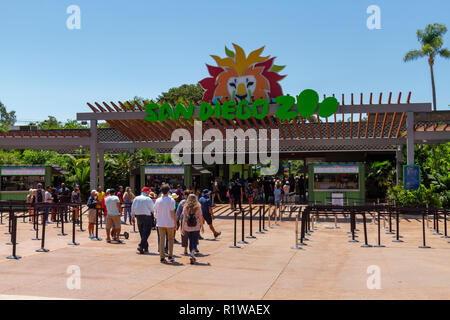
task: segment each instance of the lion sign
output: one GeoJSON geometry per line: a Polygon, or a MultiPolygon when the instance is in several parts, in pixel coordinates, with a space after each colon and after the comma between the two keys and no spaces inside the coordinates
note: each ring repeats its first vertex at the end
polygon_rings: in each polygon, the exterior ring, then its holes
{"type": "Polygon", "coordinates": [[[206,65],[211,76],[200,81],[199,83],[205,90],[202,101],[211,101],[214,103],[218,100],[221,102],[228,100],[236,100],[239,102],[244,100],[251,101],[262,99],[273,101],[277,97],[282,95],[282,89],[278,82],[286,76],[277,74],[285,67],[274,65],[275,57],[266,56],[266,57],[261,56],[264,46],[252,52],[247,57],[244,51],[240,46],[233,44],[236,52],[232,51],[225,47],[227,58],[222,58],[212,55],[212,58],[216,61],[217,66],[206,65]]]}

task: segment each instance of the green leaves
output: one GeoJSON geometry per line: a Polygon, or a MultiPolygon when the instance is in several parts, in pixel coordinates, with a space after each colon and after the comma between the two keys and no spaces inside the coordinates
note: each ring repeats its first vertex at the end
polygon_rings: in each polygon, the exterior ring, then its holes
{"type": "Polygon", "coordinates": [[[273,65],[271,69],[270,70],[274,72],[279,72],[285,68],[285,66],[273,65]]]}
{"type": "Polygon", "coordinates": [[[225,52],[228,57],[233,58],[235,57],[235,53],[234,52],[230,50],[225,46],[225,52]]]}

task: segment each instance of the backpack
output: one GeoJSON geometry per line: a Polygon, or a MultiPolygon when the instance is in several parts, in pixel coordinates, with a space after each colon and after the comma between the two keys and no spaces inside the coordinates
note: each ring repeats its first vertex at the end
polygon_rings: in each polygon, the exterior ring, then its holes
{"type": "Polygon", "coordinates": [[[190,213],[187,218],[187,225],[190,227],[195,227],[197,224],[197,220],[195,214],[196,213],[190,213]]]}
{"type": "Polygon", "coordinates": [[[43,202],[43,193],[41,189],[37,189],[36,194],[36,202],[41,203],[43,202]]]}

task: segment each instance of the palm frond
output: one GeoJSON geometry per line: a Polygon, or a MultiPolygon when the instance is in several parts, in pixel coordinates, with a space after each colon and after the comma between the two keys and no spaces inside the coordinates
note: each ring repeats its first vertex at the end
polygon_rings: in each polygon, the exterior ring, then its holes
{"type": "Polygon", "coordinates": [[[404,57],[404,62],[412,61],[425,56],[425,52],[421,50],[412,50],[408,52],[407,52],[404,57]]]}
{"type": "Polygon", "coordinates": [[[443,50],[442,48],[439,52],[439,55],[442,57],[447,59],[450,58],[450,53],[449,49],[445,48],[443,50]]]}

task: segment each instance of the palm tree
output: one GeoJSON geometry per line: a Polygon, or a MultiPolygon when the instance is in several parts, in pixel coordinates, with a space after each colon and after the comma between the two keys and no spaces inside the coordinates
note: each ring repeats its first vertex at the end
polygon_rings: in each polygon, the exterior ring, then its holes
{"type": "Polygon", "coordinates": [[[435,112],[437,107],[436,100],[436,95],[433,65],[434,67],[435,58],[439,56],[445,58],[450,58],[450,51],[446,48],[442,48],[443,44],[443,40],[442,36],[447,32],[447,28],[445,25],[436,23],[427,25],[425,29],[417,31],[417,37],[422,46],[419,50],[412,50],[406,53],[404,57],[404,62],[415,60],[422,57],[427,56],[430,68],[432,85],[433,97],[433,106],[435,112]]]}

